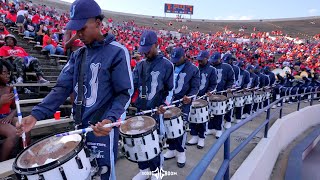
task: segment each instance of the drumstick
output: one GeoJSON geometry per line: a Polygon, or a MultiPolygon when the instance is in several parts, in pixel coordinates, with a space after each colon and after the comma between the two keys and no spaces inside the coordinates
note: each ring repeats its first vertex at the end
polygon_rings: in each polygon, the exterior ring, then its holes
{"type": "MultiPolygon", "coordinates": [[[[19,99],[16,87],[14,85],[13,89],[15,100],[16,107],[18,119],[19,124],[21,124],[22,120],[22,115],[19,102],[19,99]]],[[[26,137],[25,131],[22,135],[23,145],[24,148],[28,147],[27,146],[26,137]]]]}
{"type": "MultiPolygon", "coordinates": [[[[204,95],[198,98],[199,99],[201,99],[208,96],[207,94],[204,95]]],[[[208,93],[215,93],[217,91],[215,90],[212,91],[208,93]]]]}
{"type": "MultiPolygon", "coordinates": [[[[135,114],[136,116],[141,115],[142,115],[155,112],[159,109],[156,108],[154,109],[148,110],[140,112],[135,114]]],[[[175,105],[171,105],[169,106],[164,106],[165,109],[168,109],[172,107],[175,107],[175,105]]]]}
{"type": "MultiPolygon", "coordinates": [[[[67,132],[55,135],[55,137],[59,137],[71,135],[76,134],[83,134],[88,132],[92,132],[94,130],[90,127],[82,129],[81,129],[67,132]]],[[[126,123],[126,121],[125,121],[116,121],[118,122],[107,124],[106,124],[102,127],[107,128],[123,125],[122,124],[126,123]]]]}
{"type": "MultiPolygon", "coordinates": [[[[177,102],[182,102],[183,100],[183,98],[172,102],[172,104],[179,103],[177,102]]],[[[187,97],[189,98],[193,98],[197,96],[198,95],[193,95],[191,96],[187,97]]]]}

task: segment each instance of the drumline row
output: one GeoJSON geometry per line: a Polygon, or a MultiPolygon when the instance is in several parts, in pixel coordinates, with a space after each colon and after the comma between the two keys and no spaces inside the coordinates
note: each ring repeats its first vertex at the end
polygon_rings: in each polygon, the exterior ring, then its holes
{"type": "MultiPolygon", "coordinates": [[[[146,116],[135,116],[127,119],[126,125],[120,127],[120,133],[123,143],[123,149],[125,156],[129,161],[136,162],[144,162],[152,159],[161,153],[162,141],[157,132],[157,127],[156,122],[152,117],[146,116]]],[[[271,98],[271,89],[265,89],[267,90],[248,91],[244,92],[228,93],[227,96],[215,94],[208,97],[208,101],[201,99],[193,100],[188,120],[189,123],[196,123],[194,124],[206,123],[211,119],[209,118],[218,115],[223,115],[225,114],[235,107],[244,107],[246,104],[261,103],[271,98]]],[[[181,110],[177,107],[171,107],[165,112],[163,120],[165,128],[165,138],[170,139],[174,139],[182,136],[185,132],[185,124],[183,120],[181,110]]]]}
{"type": "MultiPolygon", "coordinates": [[[[85,145],[85,137],[78,134],[70,134],[72,135],[58,137],[54,136],[40,140],[22,151],[16,159],[13,165],[13,169],[17,174],[21,175],[21,179],[36,180],[52,180],[54,179],[69,180],[84,179],[82,178],[90,179],[97,171],[97,166],[96,159],[90,155],[90,153],[85,145]],[[39,147],[46,150],[46,152],[37,152],[39,147]]],[[[163,140],[159,135],[156,120],[149,116],[136,116],[127,119],[125,123],[119,127],[120,133],[123,144],[123,149],[125,156],[128,160],[136,163],[150,161],[161,153],[163,140]]],[[[227,96],[215,94],[210,96],[205,100],[201,99],[193,100],[188,121],[191,123],[207,123],[213,115],[224,115],[234,107],[242,107],[247,104],[260,103],[271,97],[271,90],[259,90],[253,92],[249,91],[243,92],[228,93],[227,96]]],[[[163,116],[165,131],[165,138],[170,139],[178,138],[184,134],[186,130],[182,112],[178,107],[170,107],[163,116]]]]}

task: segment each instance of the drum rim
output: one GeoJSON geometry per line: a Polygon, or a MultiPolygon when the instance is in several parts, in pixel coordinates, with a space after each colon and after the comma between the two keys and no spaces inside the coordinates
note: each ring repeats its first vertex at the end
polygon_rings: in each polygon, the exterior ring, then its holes
{"type": "Polygon", "coordinates": [[[197,99],[200,100],[204,101],[208,104],[195,107],[193,106],[192,105],[191,103],[191,108],[194,109],[205,108],[203,107],[209,106],[209,102],[205,100],[201,99],[197,99]]]}
{"type": "MultiPolygon", "coordinates": [[[[25,175],[30,175],[41,174],[41,173],[49,171],[63,165],[64,164],[73,158],[83,150],[85,145],[84,140],[85,139],[83,135],[80,135],[82,139],[76,147],[76,148],[67,154],[66,154],[61,158],[47,164],[36,167],[26,168],[22,168],[17,166],[17,161],[20,156],[26,151],[30,148],[27,148],[21,151],[17,156],[12,166],[14,172],[18,174],[25,175]]],[[[49,135],[42,138],[36,141],[29,146],[30,147],[50,137],[54,137],[56,134],[54,135],[49,135]]]]}
{"type": "Polygon", "coordinates": [[[172,120],[178,118],[182,116],[182,112],[180,112],[179,115],[174,116],[169,118],[164,118],[163,116],[163,120],[166,121],[172,120]]]}
{"type": "Polygon", "coordinates": [[[145,132],[144,133],[131,135],[125,134],[119,130],[120,135],[126,138],[140,138],[150,134],[155,131],[157,130],[157,122],[154,127],[153,127],[149,130],[145,132]]]}

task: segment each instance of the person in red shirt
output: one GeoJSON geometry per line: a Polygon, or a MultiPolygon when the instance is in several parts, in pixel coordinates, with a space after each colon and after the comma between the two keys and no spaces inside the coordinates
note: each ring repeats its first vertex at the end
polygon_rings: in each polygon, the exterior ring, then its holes
{"type": "Polygon", "coordinates": [[[0,47],[4,45],[5,43],[4,38],[5,40],[5,36],[9,34],[9,33],[5,27],[3,22],[1,20],[0,22],[0,47]]]}
{"type": "Polygon", "coordinates": [[[15,22],[17,21],[17,14],[14,9],[11,9],[8,13],[6,17],[6,21],[8,25],[9,23],[9,26],[15,26],[15,22]]]}
{"type": "Polygon", "coordinates": [[[49,51],[51,55],[55,54],[59,55],[63,55],[64,53],[64,52],[63,48],[59,47],[57,42],[54,39],[52,35],[52,34],[51,30],[47,30],[44,37],[43,38],[43,49],[49,51]]]}
{"type": "Polygon", "coordinates": [[[38,78],[38,83],[49,83],[49,81],[45,80],[43,77],[43,72],[41,71],[38,59],[35,58],[28,55],[28,53],[21,47],[17,46],[17,41],[14,35],[8,34],[5,38],[6,45],[1,47],[0,50],[0,56],[4,58],[3,59],[8,61],[9,62],[14,66],[17,73],[18,78],[17,79],[17,83],[23,83],[23,79],[25,72],[26,71],[31,70],[35,72],[38,78]]]}
{"type": "Polygon", "coordinates": [[[3,143],[1,148],[0,149],[0,162],[3,161],[8,160],[11,153],[17,142],[18,138],[16,134],[16,129],[14,125],[16,123],[17,119],[15,118],[16,114],[15,106],[14,101],[14,95],[12,92],[12,88],[7,85],[10,81],[10,79],[12,67],[9,63],[4,61],[0,61],[0,135],[5,137],[4,143],[3,143]]]}
{"type": "Polygon", "coordinates": [[[32,18],[32,23],[35,24],[40,24],[40,17],[39,13],[41,12],[37,12],[32,18]]]}

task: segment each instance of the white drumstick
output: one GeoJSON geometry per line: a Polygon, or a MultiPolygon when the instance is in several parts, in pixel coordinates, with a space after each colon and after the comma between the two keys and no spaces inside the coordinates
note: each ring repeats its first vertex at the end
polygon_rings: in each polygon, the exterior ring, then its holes
{"type": "MultiPolygon", "coordinates": [[[[88,132],[92,132],[94,130],[90,127],[82,129],[81,129],[67,132],[55,135],[56,137],[69,136],[67,135],[78,134],[84,134],[88,132]]],[[[125,121],[117,121],[117,122],[104,125],[103,127],[108,128],[122,125],[123,124],[127,122],[125,121]]]]}
{"type": "MultiPolygon", "coordinates": [[[[200,99],[204,98],[208,96],[207,94],[204,95],[198,98],[199,99],[200,99]]],[[[217,91],[215,90],[212,91],[208,93],[215,93],[217,91]]]]}
{"type": "MultiPolygon", "coordinates": [[[[135,114],[136,116],[141,115],[142,115],[155,112],[159,109],[156,108],[154,109],[148,110],[140,112],[135,114]]],[[[175,105],[171,105],[169,106],[164,106],[165,109],[168,109],[172,107],[175,107],[175,105]]]]}
{"type": "MultiPolygon", "coordinates": [[[[179,103],[177,102],[182,102],[183,100],[183,98],[172,102],[172,104],[179,103]]],[[[193,96],[189,96],[188,98],[193,98],[197,96],[195,95],[191,95],[193,96]]]]}
{"type": "MultiPolygon", "coordinates": [[[[19,99],[16,87],[14,85],[13,89],[15,100],[16,107],[18,119],[19,124],[21,124],[22,120],[22,115],[19,102],[19,99]]],[[[23,147],[25,148],[27,147],[26,136],[25,132],[23,132],[22,137],[23,143],[23,147]]]]}

